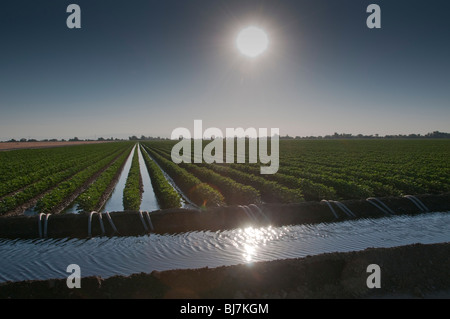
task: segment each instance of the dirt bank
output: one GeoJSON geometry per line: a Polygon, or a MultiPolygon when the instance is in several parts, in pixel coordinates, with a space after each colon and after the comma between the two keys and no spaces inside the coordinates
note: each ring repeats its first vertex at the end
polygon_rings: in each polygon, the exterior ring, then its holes
{"type": "Polygon", "coordinates": [[[80,145],[90,144],[109,143],[106,141],[79,141],[77,142],[0,142],[0,151],[4,151],[22,149],[27,149],[48,148],[61,147],[65,146],[80,145]]]}
{"type": "Polygon", "coordinates": [[[251,265],[240,265],[210,269],[206,268],[193,270],[177,270],[134,275],[127,277],[117,276],[106,279],[95,277],[82,278],[80,289],[67,289],[66,280],[29,281],[14,283],[5,283],[0,285],[0,298],[220,298],[285,298],[289,299],[306,298],[421,298],[425,297],[442,298],[450,298],[450,243],[445,244],[417,245],[380,249],[369,249],[359,252],[325,254],[305,258],[256,263],[251,265]],[[369,289],[366,284],[369,274],[366,267],[372,263],[381,266],[381,289],[369,289]]]}

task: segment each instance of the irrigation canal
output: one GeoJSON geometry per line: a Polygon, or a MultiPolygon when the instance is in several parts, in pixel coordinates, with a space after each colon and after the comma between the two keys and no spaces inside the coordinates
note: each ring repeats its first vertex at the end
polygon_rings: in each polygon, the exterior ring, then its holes
{"type": "Polygon", "coordinates": [[[336,222],[275,227],[271,226],[239,228],[221,231],[201,231],[170,235],[164,234],[152,234],[130,237],[95,237],[87,239],[0,239],[0,282],[57,278],[67,278],[66,267],[70,264],[76,263],[80,266],[82,276],[98,275],[104,278],[115,275],[128,275],[142,272],[149,273],[154,270],[184,269],[188,268],[215,267],[226,265],[247,264],[251,267],[253,262],[302,257],[330,252],[356,251],[371,247],[392,247],[417,243],[433,243],[450,242],[450,212],[414,215],[402,215],[372,219],[366,218],[336,222]]]}

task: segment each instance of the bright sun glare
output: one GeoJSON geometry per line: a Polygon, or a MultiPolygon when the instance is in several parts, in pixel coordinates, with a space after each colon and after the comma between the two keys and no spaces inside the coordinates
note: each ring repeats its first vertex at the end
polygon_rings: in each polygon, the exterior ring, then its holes
{"type": "Polygon", "coordinates": [[[249,57],[253,58],[258,56],[267,50],[269,42],[267,35],[262,29],[255,27],[251,26],[244,29],[240,32],[238,36],[236,41],[237,47],[241,53],[249,57]]]}

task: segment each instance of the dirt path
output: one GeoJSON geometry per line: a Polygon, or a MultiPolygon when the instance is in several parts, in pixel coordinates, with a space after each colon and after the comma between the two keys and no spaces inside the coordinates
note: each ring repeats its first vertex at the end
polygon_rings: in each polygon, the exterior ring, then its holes
{"type": "Polygon", "coordinates": [[[90,144],[111,143],[107,141],[79,141],[77,142],[0,142],[0,151],[6,151],[22,149],[29,149],[48,148],[61,147],[65,146],[82,145],[90,144]]]}

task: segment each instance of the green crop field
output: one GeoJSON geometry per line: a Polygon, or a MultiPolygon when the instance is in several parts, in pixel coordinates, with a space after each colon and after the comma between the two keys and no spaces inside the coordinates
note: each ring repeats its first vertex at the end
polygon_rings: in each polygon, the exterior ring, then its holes
{"type": "Polygon", "coordinates": [[[35,207],[36,212],[53,213],[56,209],[61,210],[72,202],[73,194],[82,193],[86,190],[92,193],[92,189],[87,189],[94,181],[111,172],[107,169],[111,166],[117,168],[116,162],[122,160],[124,154],[131,150],[132,143],[110,143],[45,149],[23,150],[0,152],[0,195],[0,215],[19,213],[30,207],[35,207]]]}
{"type": "MultiPolygon", "coordinates": [[[[141,142],[143,157],[157,198],[162,208],[179,207],[182,195],[198,206],[237,205],[247,205],[253,203],[292,203],[304,201],[319,201],[323,199],[361,199],[375,196],[379,197],[424,194],[430,193],[435,194],[450,192],[450,139],[407,140],[280,140],[280,164],[278,172],[272,175],[260,175],[261,164],[207,164],[173,163],[170,154],[176,141],[153,141],[141,142]],[[183,194],[178,193],[168,182],[165,176],[169,176],[183,194]]],[[[135,143],[131,141],[90,145],[72,146],[49,149],[21,150],[0,152],[0,215],[21,214],[26,208],[33,207],[36,212],[58,213],[72,203],[77,203],[81,211],[99,210],[111,192],[135,143]]],[[[135,153],[124,194],[124,202],[127,209],[139,210],[142,190],[137,153],[135,153]]]]}
{"type": "MultiPolygon", "coordinates": [[[[374,196],[400,196],[408,194],[443,193],[450,191],[450,140],[280,140],[280,166],[278,172],[272,175],[260,175],[260,164],[179,164],[180,168],[219,190],[227,203],[235,203],[235,196],[224,181],[219,180],[217,174],[236,183],[233,188],[237,189],[249,187],[258,193],[263,202],[295,202],[303,200],[342,199],[359,199],[374,196]]],[[[146,146],[165,160],[170,161],[170,153],[175,141],[147,142],[146,146]]],[[[241,202],[257,201],[258,195],[253,191],[246,195],[242,194],[241,202]]]]}

